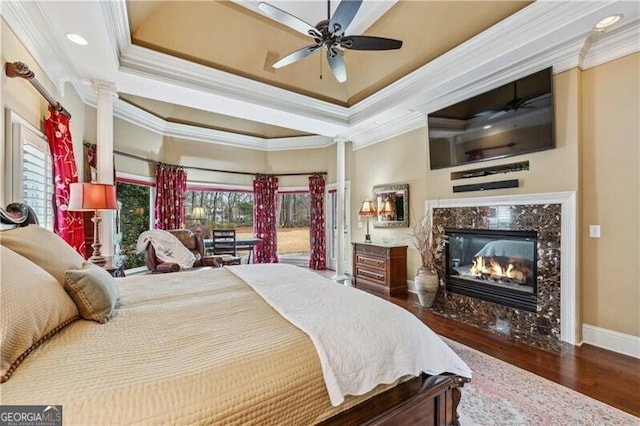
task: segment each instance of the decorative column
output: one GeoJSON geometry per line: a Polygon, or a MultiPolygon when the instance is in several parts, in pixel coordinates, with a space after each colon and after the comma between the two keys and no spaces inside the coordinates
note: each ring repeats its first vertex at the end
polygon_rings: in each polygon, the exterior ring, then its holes
{"type": "MultiPolygon", "coordinates": [[[[116,96],[116,88],[113,83],[105,82],[94,82],[93,87],[96,92],[97,98],[97,135],[96,144],[97,166],[97,178],[99,183],[114,184],[113,141],[113,110],[114,98],[116,96]]],[[[102,253],[105,257],[114,255],[115,211],[102,211],[99,213],[102,218],[100,230],[100,240],[102,243],[102,253]]]]}
{"type": "Polygon", "coordinates": [[[337,229],[336,264],[336,275],[332,278],[336,281],[343,284],[348,282],[348,278],[345,274],[345,234],[344,232],[345,226],[345,149],[346,139],[337,136],[334,140],[337,145],[337,186],[336,225],[337,229]]]}

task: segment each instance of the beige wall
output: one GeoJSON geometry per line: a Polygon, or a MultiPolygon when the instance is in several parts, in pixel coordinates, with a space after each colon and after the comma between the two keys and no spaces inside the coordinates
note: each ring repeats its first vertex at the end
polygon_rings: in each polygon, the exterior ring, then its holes
{"type": "MultiPolygon", "coordinates": [[[[37,129],[44,133],[44,121],[48,115],[48,105],[46,101],[33,87],[28,81],[22,78],[10,78],[5,75],[4,68],[5,62],[12,62],[19,61],[25,63],[48,92],[72,114],[71,129],[76,157],[82,153],[82,142],[85,131],[85,111],[83,103],[71,84],[65,84],[64,93],[60,93],[57,88],[47,77],[43,70],[37,65],[36,61],[27,51],[4,21],[0,19],[1,25],[1,54],[2,68],[0,83],[2,95],[0,101],[4,111],[9,110],[13,111],[37,129]]],[[[10,147],[8,146],[11,139],[11,128],[5,124],[5,118],[4,113],[1,120],[0,135],[0,164],[5,172],[7,167],[5,154],[10,147]]],[[[11,174],[0,173],[0,205],[3,206],[17,198],[19,194],[12,194],[9,190],[15,177],[11,174]]],[[[79,172],[82,178],[82,171],[79,167],[79,172]]]]}
{"type": "MultiPolygon", "coordinates": [[[[409,184],[409,218],[410,224],[414,224],[424,214],[424,203],[427,190],[425,175],[427,171],[427,145],[426,129],[422,128],[374,145],[353,151],[348,167],[351,167],[351,217],[352,241],[364,241],[366,230],[366,219],[358,217],[357,213],[364,199],[372,197],[372,189],[374,185],[391,184],[409,184]]],[[[409,237],[409,228],[374,228],[370,220],[370,232],[373,242],[381,243],[381,238],[392,238],[395,244],[408,245],[408,257],[407,274],[411,280],[420,265],[420,258],[409,237]]]]}
{"type": "Polygon", "coordinates": [[[582,253],[583,315],[584,323],[640,337],[640,182],[640,129],[640,54],[637,53],[585,71],[582,78],[583,139],[582,196],[582,227],[580,232],[583,236],[582,253]],[[601,228],[601,239],[587,238],[589,224],[599,224],[601,228]]]}

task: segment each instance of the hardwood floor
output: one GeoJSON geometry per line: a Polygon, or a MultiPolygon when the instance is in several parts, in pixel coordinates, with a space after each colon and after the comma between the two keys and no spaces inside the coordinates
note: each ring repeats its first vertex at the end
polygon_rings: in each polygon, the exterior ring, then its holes
{"type": "MultiPolygon", "coordinates": [[[[640,418],[640,359],[634,358],[586,344],[574,347],[567,353],[561,356],[533,347],[485,330],[438,315],[429,310],[420,306],[415,294],[409,293],[408,295],[385,298],[411,311],[435,332],[441,335],[550,380],[636,416],[640,418]]],[[[314,271],[328,278],[334,275],[334,271],[314,271]]]]}
{"type": "Polygon", "coordinates": [[[436,314],[427,309],[421,308],[415,295],[410,293],[409,295],[390,298],[389,300],[411,311],[434,331],[439,334],[572,389],[634,415],[640,417],[640,360],[586,344],[579,347],[574,347],[566,354],[561,356],[514,341],[503,336],[452,320],[436,314]]]}

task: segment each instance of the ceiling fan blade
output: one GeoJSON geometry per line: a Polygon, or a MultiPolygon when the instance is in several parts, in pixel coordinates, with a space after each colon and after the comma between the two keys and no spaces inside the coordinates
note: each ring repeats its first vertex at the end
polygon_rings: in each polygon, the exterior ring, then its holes
{"type": "Polygon", "coordinates": [[[372,36],[346,36],[340,42],[340,46],[347,49],[358,50],[392,50],[401,48],[403,42],[399,40],[385,38],[372,36]]]}
{"type": "Polygon", "coordinates": [[[304,58],[313,53],[320,46],[316,45],[310,45],[312,46],[307,46],[292,53],[282,58],[272,65],[272,67],[278,69],[304,58]]]}
{"type": "Polygon", "coordinates": [[[335,36],[338,37],[343,35],[346,29],[352,21],[359,9],[362,3],[362,0],[343,0],[339,3],[338,7],[330,20],[329,27],[329,32],[335,36]]]}
{"type": "Polygon", "coordinates": [[[307,35],[320,40],[322,36],[316,28],[296,17],[278,8],[267,3],[261,2],[258,6],[259,9],[268,16],[280,23],[305,35],[307,35]]]}
{"type": "Polygon", "coordinates": [[[347,78],[346,66],[341,52],[338,50],[332,48],[327,50],[327,59],[330,67],[337,81],[341,83],[346,82],[347,78]]]}

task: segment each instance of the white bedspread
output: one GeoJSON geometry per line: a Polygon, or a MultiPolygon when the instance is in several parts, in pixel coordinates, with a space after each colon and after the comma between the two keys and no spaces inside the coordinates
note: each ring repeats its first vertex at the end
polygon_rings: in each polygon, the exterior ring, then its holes
{"type": "Polygon", "coordinates": [[[339,285],[317,275],[310,276],[307,271],[291,265],[274,264],[248,265],[227,268],[244,280],[278,312],[310,337],[317,350],[331,403],[335,406],[343,402],[346,395],[362,395],[381,383],[391,383],[406,375],[453,373],[470,378],[472,373],[470,369],[439,337],[412,314],[404,309],[355,288],[339,285]]]}

